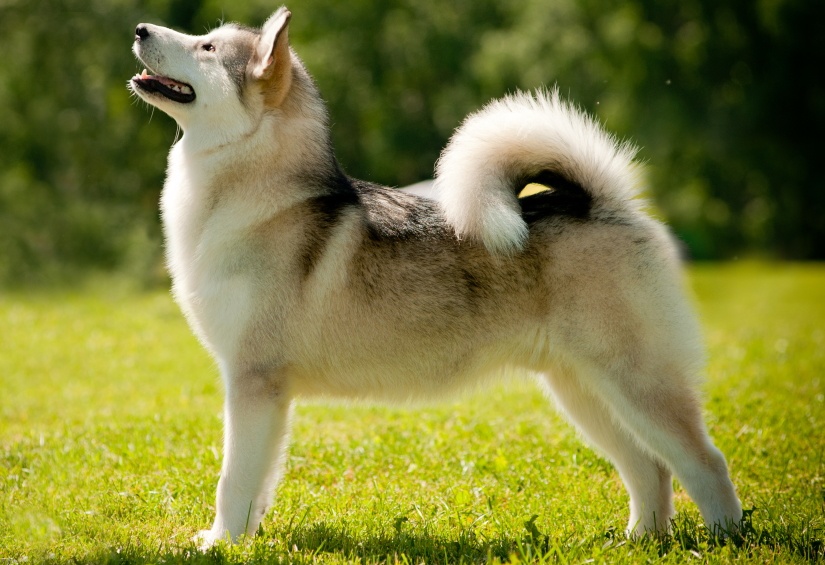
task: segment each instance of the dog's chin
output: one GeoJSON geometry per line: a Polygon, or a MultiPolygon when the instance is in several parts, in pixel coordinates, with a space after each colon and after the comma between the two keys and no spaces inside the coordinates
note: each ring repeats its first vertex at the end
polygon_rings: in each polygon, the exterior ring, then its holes
{"type": "Polygon", "coordinates": [[[186,104],[194,102],[196,95],[195,91],[191,85],[172,79],[168,77],[149,75],[145,69],[141,74],[135,76],[130,80],[134,90],[148,101],[161,97],[177,103],[186,104]]]}

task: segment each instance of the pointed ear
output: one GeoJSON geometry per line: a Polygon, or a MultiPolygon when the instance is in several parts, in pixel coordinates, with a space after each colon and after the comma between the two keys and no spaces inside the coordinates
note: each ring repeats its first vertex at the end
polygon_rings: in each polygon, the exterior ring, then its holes
{"type": "Polygon", "coordinates": [[[291,65],[288,38],[288,24],[292,14],[283,6],[271,16],[265,23],[256,49],[255,62],[252,71],[253,78],[257,80],[270,80],[273,75],[280,75],[290,69],[291,65]]]}

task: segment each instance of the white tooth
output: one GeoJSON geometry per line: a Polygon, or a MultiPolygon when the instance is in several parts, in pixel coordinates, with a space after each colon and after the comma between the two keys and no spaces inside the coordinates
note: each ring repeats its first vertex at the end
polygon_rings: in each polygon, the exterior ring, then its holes
{"type": "Polygon", "coordinates": [[[141,74],[141,78],[145,78],[149,76],[148,75],[147,69],[144,68],[141,74]]]}
{"type": "Polygon", "coordinates": [[[182,92],[186,94],[191,94],[191,88],[190,88],[187,86],[183,86],[181,89],[182,92]]]}

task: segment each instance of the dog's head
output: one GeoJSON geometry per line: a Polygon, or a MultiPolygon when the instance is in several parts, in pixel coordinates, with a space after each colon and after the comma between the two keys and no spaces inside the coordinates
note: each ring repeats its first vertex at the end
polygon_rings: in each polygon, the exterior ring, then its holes
{"type": "Polygon", "coordinates": [[[185,131],[196,128],[208,135],[228,139],[244,135],[253,130],[267,108],[279,108],[289,91],[292,79],[292,56],[288,44],[287,29],[291,14],[286,8],[281,8],[272,15],[259,31],[234,24],[226,24],[202,36],[191,36],[152,24],[139,24],[136,29],[133,52],[146,69],[129,81],[131,90],[144,100],[173,117],[185,131]]]}

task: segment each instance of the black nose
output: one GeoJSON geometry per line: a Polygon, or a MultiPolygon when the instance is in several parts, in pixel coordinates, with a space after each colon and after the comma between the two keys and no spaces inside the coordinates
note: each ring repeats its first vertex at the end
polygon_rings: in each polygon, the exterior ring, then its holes
{"type": "Polygon", "coordinates": [[[138,40],[145,39],[149,37],[149,32],[145,24],[141,24],[136,27],[135,32],[135,39],[138,40]]]}

